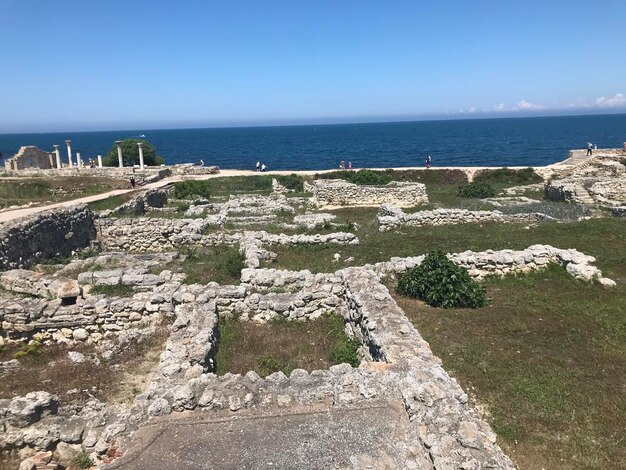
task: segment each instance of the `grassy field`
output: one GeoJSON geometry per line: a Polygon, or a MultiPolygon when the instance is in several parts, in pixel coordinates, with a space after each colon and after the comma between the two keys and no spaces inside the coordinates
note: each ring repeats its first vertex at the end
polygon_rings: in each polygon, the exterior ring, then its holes
{"type": "Polygon", "coordinates": [[[327,314],[316,320],[307,322],[297,322],[278,319],[265,324],[258,324],[251,322],[242,322],[237,319],[221,319],[219,328],[220,340],[216,360],[218,374],[223,374],[227,372],[244,374],[253,369],[263,377],[280,370],[288,375],[296,368],[301,368],[309,371],[327,368],[334,364],[348,362],[358,366],[357,345],[345,335],[343,320],[339,315],[327,314]]]}
{"type": "Polygon", "coordinates": [[[555,468],[584,469],[624,468],[626,453],[624,445],[624,424],[626,420],[626,264],[624,244],[620,255],[603,263],[619,283],[617,288],[607,289],[595,284],[584,284],[573,279],[561,268],[556,267],[519,278],[490,279],[485,284],[491,301],[489,306],[475,310],[457,309],[435,309],[413,299],[396,296],[398,303],[441,359],[445,368],[473,398],[473,403],[483,409],[498,435],[502,446],[521,469],[555,468]]]}
{"type": "Polygon", "coordinates": [[[2,180],[0,187],[0,207],[7,207],[13,205],[22,205],[30,203],[53,202],[59,202],[101,193],[116,189],[126,189],[130,186],[128,182],[111,178],[78,176],[63,178],[50,178],[46,177],[26,178],[2,180]]]}
{"type": "Polygon", "coordinates": [[[496,431],[504,449],[521,468],[539,469],[625,468],[624,425],[626,421],[626,219],[592,219],[574,223],[544,223],[530,226],[522,224],[477,224],[402,229],[395,232],[378,232],[374,221],[375,209],[343,209],[335,212],[342,219],[360,223],[356,232],[362,243],[356,246],[310,246],[272,247],[278,254],[278,260],[270,265],[288,269],[311,269],[318,272],[333,271],[347,265],[358,265],[387,260],[394,256],[418,255],[436,248],[449,252],[507,248],[520,249],[539,243],[565,248],[574,248],[597,258],[596,265],[618,284],[614,289],[576,281],[559,267],[525,276],[486,280],[489,306],[475,310],[431,308],[416,300],[396,296],[398,302],[444,363],[445,367],[475,399],[496,431]],[[332,259],[335,253],[354,261],[334,263],[332,259]]]}

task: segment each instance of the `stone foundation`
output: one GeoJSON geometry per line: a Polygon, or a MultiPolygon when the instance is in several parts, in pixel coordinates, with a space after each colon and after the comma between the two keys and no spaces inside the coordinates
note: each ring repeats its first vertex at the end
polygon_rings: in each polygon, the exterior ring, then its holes
{"type": "Polygon", "coordinates": [[[382,204],[389,203],[404,207],[409,207],[428,203],[425,185],[420,183],[404,182],[392,182],[385,186],[361,186],[339,179],[322,180],[315,180],[312,190],[313,194],[312,202],[319,207],[362,206],[377,206],[382,204]]]}
{"type": "Polygon", "coordinates": [[[96,236],[93,212],[85,205],[78,205],[67,208],[60,208],[42,212],[32,216],[19,219],[0,225],[0,270],[19,268],[27,268],[38,261],[54,257],[69,256],[76,250],[87,247],[96,236]]]}
{"type": "Polygon", "coordinates": [[[498,222],[507,222],[530,223],[551,220],[555,220],[545,214],[535,213],[505,214],[497,210],[491,211],[473,211],[462,209],[438,209],[431,211],[421,211],[409,214],[405,213],[399,208],[392,205],[382,205],[378,214],[379,229],[382,231],[404,226],[436,226],[469,223],[498,222]]]}

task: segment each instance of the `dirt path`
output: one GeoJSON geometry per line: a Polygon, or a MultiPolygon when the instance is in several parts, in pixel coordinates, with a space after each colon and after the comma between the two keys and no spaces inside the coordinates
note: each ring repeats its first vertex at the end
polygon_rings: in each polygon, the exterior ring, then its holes
{"type": "MultiPolygon", "coordinates": [[[[78,204],[92,202],[105,199],[111,196],[128,193],[133,189],[121,189],[84,197],[62,202],[39,206],[0,212],[0,223],[35,214],[43,211],[61,207],[66,207],[78,204]]],[[[191,179],[200,180],[205,180],[218,177],[247,176],[260,174],[252,170],[233,170],[225,169],[216,174],[206,175],[172,176],[153,183],[147,184],[135,190],[136,191],[161,188],[175,182],[191,179]]],[[[291,170],[281,171],[271,171],[263,173],[265,175],[284,175],[295,174],[304,176],[337,171],[337,169],[330,169],[328,170],[307,170],[295,171],[291,170]]],[[[493,169],[499,167],[433,167],[432,171],[443,170],[460,170],[465,172],[471,180],[476,172],[486,169],[493,169]]],[[[391,168],[394,170],[423,170],[425,167],[403,167],[401,168],[391,168]]],[[[521,169],[526,167],[507,167],[513,169],[521,169]]],[[[353,171],[358,171],[358,168],[354,168],[353,171]]]]}

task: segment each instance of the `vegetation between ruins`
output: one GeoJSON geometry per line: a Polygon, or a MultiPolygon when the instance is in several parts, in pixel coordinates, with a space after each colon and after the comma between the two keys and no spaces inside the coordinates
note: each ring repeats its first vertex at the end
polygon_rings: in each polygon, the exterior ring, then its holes
{"type": "Polygon", "coordinates": [[[46,177],[26,178],[19,178],[4,180],[0,186],[0,208],[16,205],[23,205],[31,203],[60,202],[86,196],[98,194],[117,189],[125,189],[129,188],[129,183],[118,179],[102,177],[74,176],[63,179],[46,177]]]}
{"type": "Polygon", "coordinates": [[[220,338],[216,357],[217,373],[222,375],[228,372],[243,374],[254,370],[263,377],[279,371],[288,375],[295,369],[300,368],[308,371],[326,369],[332,365],[346,362],[356,367],[360,361],[357,342],[346,335],[344,331],[344,323],[341,316],[330,312],[317,319],[304,322],[275,319],[262,325],[252,322],[243,322],[236,318],[220,318],[219,333],[220,338]]]}
{"type": "Polygon", "coordinates": [[[443,251],[435,251],[427,254],[420,266],[409,269],[398,276],[397,290],[399,294],[424,300],[429,306],[447,308],[476,308],[484,306],[487,301],[484,290],[475,280],[470,277],[466,269],[458,266],[448,259],[443,251]]]}

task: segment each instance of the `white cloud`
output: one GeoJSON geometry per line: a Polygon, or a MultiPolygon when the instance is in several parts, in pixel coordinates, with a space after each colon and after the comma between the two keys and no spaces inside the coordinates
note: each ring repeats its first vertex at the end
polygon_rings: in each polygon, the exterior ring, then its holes
{"type": "Polygon", "coordinates": [[[515,110],[537,110],[546,109],[546,106],[541,105],[532,103],[526,100],[522,100],[512,109],[515,110]]]}
{"type": "Polygon", "coordinates": [[[477,112],[477,108],[475,106],[468,108],[468,113],[475,113],[477,112]]]}
{"type": "Polygon", "coordinates": [[[505,111],[505,104],[503,103],[501,103],[497,105],[494,105],[494,110],[497,111],[502,112],[500,111],[505,111]]]}
{"type": "Polygon", "coordinates": [[[606,98],[602,96],[596,99],[595,104],[598,107],[606,108],[607,107],[615,107],[626,106],[626,96],[622,93],[617,93],[611,98],[606,98]]]}

